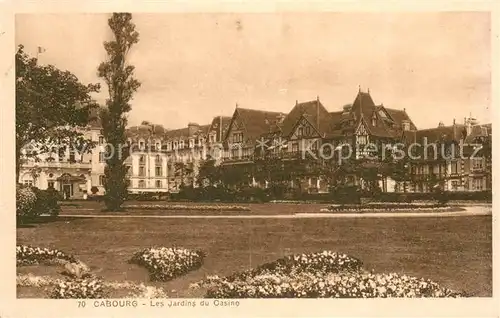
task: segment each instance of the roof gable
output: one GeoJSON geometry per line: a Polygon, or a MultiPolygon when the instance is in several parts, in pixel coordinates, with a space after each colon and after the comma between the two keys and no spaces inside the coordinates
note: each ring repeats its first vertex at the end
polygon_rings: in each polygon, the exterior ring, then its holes
{"type": "Polygon", "coordinates": [[[244,140],[248,140],[253,142],[260,136],[275,130],[279,124],[280,117],[284,116],[283,113],[242,108],[241,108],[236,108],[232,118],[231,123],[225,137],[226,140],[232,130],[243,130],[244,136],[243,135],[244,140]]]}

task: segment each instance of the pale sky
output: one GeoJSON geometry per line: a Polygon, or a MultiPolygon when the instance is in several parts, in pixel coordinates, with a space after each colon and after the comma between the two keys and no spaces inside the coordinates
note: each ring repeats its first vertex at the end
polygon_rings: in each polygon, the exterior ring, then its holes
{"type": "MultiPolygon", "coordinates": [[[[360,85],[364,92],[369,88],[374,102],[391,108],[406,109],[418,128],[436,127],[440,121],[450,125],[455,117],[460,124],[470,113],[482,123],[491,122],[490,14],[485,13],[325,13],[312,13],[182,14],[178,13],[132,14],[141,41],[131,50],[129,62],[136,67],[136,77],[142,84],[132,103],[128,124],[134,125],[146,120],[172,128],[185,127],[189,121],[207,125],[215,115],[231,116],[237,102],[239,107],[289,112],[296,102],[319,98],[329,111],[340,110],[344,104],[353,102],[360,85]]],[[[83,82],[97,82],[96,69],[105,56],[103,43],[110,35],[106,14],[32,14],[16,16],[16,44],[24,44],[27,51],[35,56],[38,45],[47,50],[39,56],[40,63],[51,64],[74,73],[83,82]]],[[[107,89],[105,85],[96,99],[103,102],[107,96],[107,89]]]]}

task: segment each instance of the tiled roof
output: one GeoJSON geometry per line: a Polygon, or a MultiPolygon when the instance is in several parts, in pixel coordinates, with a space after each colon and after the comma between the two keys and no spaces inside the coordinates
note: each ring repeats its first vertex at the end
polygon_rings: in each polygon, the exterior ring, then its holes
{"type": "MultiPolygon", "coordinates": [[[[393,138],[399,138],[403,135],[402,124],[403,120],[410,120],[410,129],[416,129],[415,125],[414,125],[405,111],[385,108],[383,105],[376,106],[373,101],[370,94],[365,92],[360,91],[356,97],[352,105],[349,116],[346,116],[354,119],[356,129],[362,120],[364,121],[370,134],[380,137],[393,138]]],[[[346,117],[345,115],[341,117],[346,117]]]]}
{"type": "Polygon", "coordinates": [[[142,125],[134,126],[127,128],[126,133],[128,137],[133,138],[146,138],[144,137],[158,138],[162,139],[165,134],[167,130],[161,125],[153,125],[155,124],[148,125],[144,124],[142,125]]]}
{"type": "Polygon", "coordinates": [[[283,136],[287,138],[293,133],[294,129],[300,118],[305,117],[314,128],[323,136],[329,135],[334,129],[334,123],[330,114],[318,99],[313,101],[310,101],[301,103],[297,103],[287,116],[285,118],[283,122],[282,129],[283,136]]]}
{"type": "Polygon", "coordinates": [[[235,112],[233,116],[234,119],[239,118],[244,125],[245,133],[245,138],[253,142],[260,136],[265,133],[275,129],[278,122],[280,116],[284,116],[285,114],[278,112],[257,110],[253,109],[241,108],[236,108],[235,112]]]}
{"type": "Polygon", "coordinates": [[[217,141],[221,141],[222,137],[227,131],[231,122],[232,118],[233,117],[223,116],[217,116],[213,118],[211,125],[209,125],[208,132],[215,132],[216,134],[216,139],[217,141]]]}
{"type": "Polygon", "coordinates": [[[405,120],[410,122],[410,130],[414,130],[418,129],[416,127],[408,115],[405,110],[403,110],[387,108],[381,105],[381,106],[389,115],[398,126],[402,127],[402,124],[405,120]]]}
{"type": "Polygon", "coordinates": [[[466,135],[466,129],[465,125],[461,124],[454,124],[456,125],[438,127],[429,129],[417,130],[415,138],[417,143],[423,142],[424,137],[427,137],[427,143],[442,141],[452,141],[459,142],[462,137],[466,135]]]}

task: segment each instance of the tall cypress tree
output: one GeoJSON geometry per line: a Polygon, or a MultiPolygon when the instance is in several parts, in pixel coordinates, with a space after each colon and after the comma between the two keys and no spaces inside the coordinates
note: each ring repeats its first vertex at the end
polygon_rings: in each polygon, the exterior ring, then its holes
{"type": "Polygon", "coordinates": [[[126,64],[126,58],[132,46],[138,42],[139,36],[132,21],[132,13],[113,13],[112,17],[107,21],[112,32],[113,40],[104,42],[104,47],[107,53],[107,60],[98,66],[98,76],[104,79],[109,91],[109,97],[106,102],[106,106],[101,113],[103,132],[107,145],[105,176],[104,186],[106,191],[104,200],[108,211],[119,211],[127,196],[128,189],[127,167],[123,164],[129,154],[126,145],[126,138],[125,131],[127,123],[126,115],[131,109],[130,100],[141,84],[133,76],[134,66],[126,64]]]}

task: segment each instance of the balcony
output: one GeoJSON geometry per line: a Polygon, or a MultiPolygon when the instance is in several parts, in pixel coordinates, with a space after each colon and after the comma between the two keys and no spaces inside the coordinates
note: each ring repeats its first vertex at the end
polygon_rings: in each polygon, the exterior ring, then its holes
{"type": "Polygon", "coordinates": [[[27,168],[32,168],[36,166],[37,166],[41,168],[56,168],[54,169],[62,168],[81,169],[89,169],[93,168],[91,163],[74,162],[62,161],[64,162],[56,161],[46,161],[36,162],[30,161],[22,164],[22,167],[27,168]]]}

